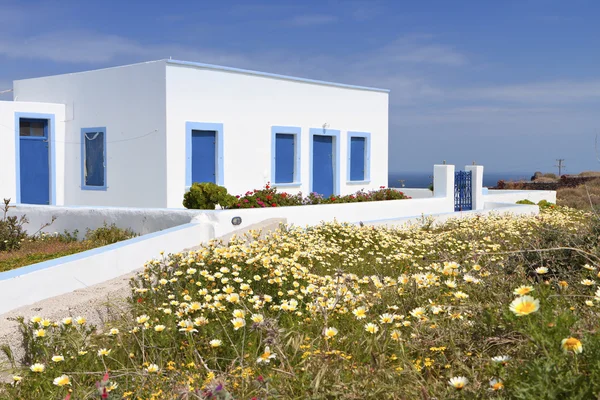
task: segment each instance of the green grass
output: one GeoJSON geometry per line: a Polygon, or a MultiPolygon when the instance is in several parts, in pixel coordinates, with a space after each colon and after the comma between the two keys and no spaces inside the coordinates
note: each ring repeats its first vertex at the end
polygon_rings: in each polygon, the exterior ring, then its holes
{"type": "Polygon", "coordinates": [[[93,230],[87,230],[83,241],[77,241],[77,232],[71,233],[64,233],[56,236],[44,235],[35,237],[31,237],[21,242],[20,249],[0,252],[0,272],[8,271],[14,269],[70,255],[122,241],[137,236],[134,232],[129,229],[124,229],[118,228],[115,224],[107,225],[106,222],[103,226],[93,230]]]}
{"type": "Polygon", "coordinates": [[[8,271],[14,269],[50,260],[74,254],[84,251],[88,250],[90,248],[74,248],[68,250],[52,253],[38,253],[28,254],[24,256],[19,256],[12,258],[6,260],[0,261],[0,272],[8,271]]]}
{"type": "Polygon", "coordinates": [[[288,227],[261,239],[259,232],[226,243],[212,242],[193,252],[168,255],[148,262],[133,281],[128,309],[113,310],[112,317],[96,330],[76,314],[52,321],[41,318],[20,321],[26,353],[11,372],[17,382],[0,387],[0,398],[64,399],[70,389],[74,399],[97,399],[105,388],[109,399],[382,399],[591,399],[600,396],[600,249],[598,245],[599,220],[590,214],[559,207],[545,209],[540,216],[514,218],[497,216],[452,221],[437,227],[425,225],[407,230],[328,223],[307,229],[288,227]],[[32,372],[33,363],[44,364],[44,372],[32,372]],[[452,383],[458,378],[469,383],[457,389],[452,383]]]}

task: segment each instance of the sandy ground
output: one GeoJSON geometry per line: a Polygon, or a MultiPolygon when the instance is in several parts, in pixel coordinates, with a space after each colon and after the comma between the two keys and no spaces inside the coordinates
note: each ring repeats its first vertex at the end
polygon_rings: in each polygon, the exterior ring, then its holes
{"type": "MultiPolygon", "coordinates": [[[[17,362],[22,356],[21,338],[18,328],[18,323],[11,319],[21,316],[28,319],[36,315],[55,321],[59,321],[66,317],[84,316],[89,324],[95,325],[100,329],[108,319],[111,319],[127,311],[126,299],[130,294],[130,281],[137,271],[135,271],[99,284],[48,299],[16,309],[0,316],[0,344],[8,344],[12,351],[14,358],[17,362]]],[[[235,232],[239,236],[251,230],[261,230],[263,234],[278,228],[281,223],[285,223],[285,219],[270,219],[235,232]]],[[[0,379],[5,379],[10,376],[2,372],[11,365],[3,353],[0,353],[0,379]]],[[[229,240],[232,234],[218,238],[225,242],[229,240]]]]}

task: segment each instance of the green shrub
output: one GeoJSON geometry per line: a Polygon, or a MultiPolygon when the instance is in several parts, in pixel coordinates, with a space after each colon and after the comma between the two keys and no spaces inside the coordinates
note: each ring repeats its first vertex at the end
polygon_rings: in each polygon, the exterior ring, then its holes
{"type": "Polygon", "coordinates": [[[235,201],[234,196],[229,195],[226,188],[209,182],[205,182],[203,183],[193,183],[189,191],[185,193],[183,203],[184,207],[191,209],[209,209],[214,210],[217,203],[223,207],[227,207],[235,201]]]}
{"type": "Polygon", "coordinates": [[[21,241],[27,237],[26,231],[23,229],[23,225],[29,221],[24,214],[19,218],[15,216],[7,216],[8,211],[9,209],[10,199],[4,199],[3,217],[0,221],[0,251],[10,251],[19,249],[21,245],[21,241]]]}
{"type": "Polygon", "coordinates": [[[522,204],[531,205],[535,205],[535,203],[527,199],[522,199],[524,200],[520,200],[515,203],[518,204],[522,204]]]}
{"type": "Polygon", "coordinates": [[[103,226],[93,230],[88,228],[84,240],[91,242],[95,245],[102,246],[111,244],[137,236],[138,235],[129,228],[125,229],[117,227],[115,223],[108,225],[104,222],[103,226]]]}
{"type": "Polygon", "coordinates": [[[555,206],[555,204],[547,201],[548,200],[541,200],[537,205],[541,208],[539,209],[554,208],[555,206]]]}

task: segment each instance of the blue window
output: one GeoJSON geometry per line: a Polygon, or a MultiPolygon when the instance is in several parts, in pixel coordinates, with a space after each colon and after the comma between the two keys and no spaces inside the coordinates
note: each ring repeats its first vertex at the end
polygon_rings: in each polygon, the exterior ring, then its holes
{"type": "Polygon", "coordinates": [[[300,135],[301,129],[297,127],[274,126],[272,129],[272,183],[280,186],[288,186],[300,185],[300,135]]]}
{"type": "Polygon", "coordinates": [[[370,179],[370,133],[356,132],[348,132],[348,182],[368,182],[370,179]]]}
{"type": "Polygon", "coordinates": [[[89,190],[106,190],[106,128],[83,128],[81,132],[81,140],[82,146],[81,150],[82,156],[82,189],[89,190]]]}

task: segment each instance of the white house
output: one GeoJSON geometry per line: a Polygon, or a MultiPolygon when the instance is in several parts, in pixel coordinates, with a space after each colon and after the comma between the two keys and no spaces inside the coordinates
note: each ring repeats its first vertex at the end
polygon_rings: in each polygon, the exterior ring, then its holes
{"type": "Polygon", "coordinates": [[[180,208],[185,190],[194,182],[210,181],[225,186],[231,194],[241,194],[269,183],[288,192],[342,194],[388,185],[388,90],[341,84],[183,61],[160,60],[93,71],[14,81],[14,101],[0,102],[0,198],[11,198],[18,203],[41,204],[180,208]]]}

